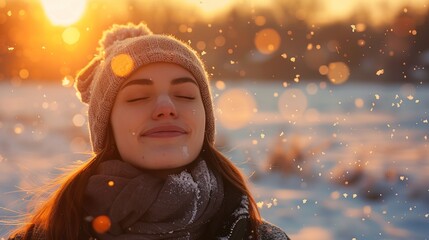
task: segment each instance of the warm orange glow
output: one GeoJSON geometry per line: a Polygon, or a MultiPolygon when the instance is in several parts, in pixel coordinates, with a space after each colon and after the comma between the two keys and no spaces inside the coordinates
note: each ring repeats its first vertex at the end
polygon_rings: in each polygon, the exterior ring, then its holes
{"type": "Polygon", "coordinates": [[[343,62],[332,62],[334,63],[330,63],[328,69],[329,67],[328,77],[331,82],[335,84],[341,84],[347,81],[349,77],[350,73],[349,67],[343,62]]]}
{"type": "Polygon", "coordinates": [[[221,36],[216,37],[214,41],[216,46],[219,47],[220,47],[224,46],[226,42],[226,38],[224,36],[220,35],[221,36]]]}
{"type": "Polygon", "coordinates": [[[70,45],[72,45],[78,42],[80,38],[80,32],[77,28],[73,27],[69,27],[64,30],[62,34],[62,38],[64,42],[70,45]]]}
{"type": "Polygon", "coordinates": [[[29,71],[26,69],[22,69],[19,71],[19,75],[21,79],[27,79],[29,76],[29,71]]]}
{"type": "Polygon", "coordinates": [[[225,82],[220,80],[219,80],[217,81],[216,81],[215,85],[217,89],[222,90],[224,90],[226,86],[225,82]]]}
{"type": "Polygon", "coordinates": [[[196,48],[199,50],[205,50],[206,48],[206,43],[203,41],[198,41],[196,45],[196,48]]]}
{"type": "Polygon", "coordinates": [[[358,108],[363,108],[364,106],[364,100],[361,98],[356,98],[354,102],[357,109],[358,108]]]}
{"type": "Polygon", "coordinates": [[[244,90],[240,89],[232,89],[227,91],[219,97],[217,104],[218,108],[219,108],[217,117],[224,127],[231,129],[238,129],[248,124],[251,120],[253,115],[256,108],[256,103],[252,95],[244,90]]]}
{"type": "Polygon", "coordinates": [[[276,30],[269,28],[260,31],[256,33],[255,40],[254,39],[255,45],[258,51],[264,54],[270,54],[276,51],[277,51],[280,46],[281,40],[281,38],[279,34],[276,30]]]}
{"type": "Polygon", "coordinates": [[[79,20],[84,12],[87,4],[87,0],[41,0],[45,13],[53,25],[64,26],[68,26],[73,24],[79,20]]]}
{"type": "Polygon", "coordinates": [[[322,75],[327,75],[329,71],[329,68],[325,65],[321,65],[319,68],[319,73],[322,75]]]}
{"type": "Polygon", "coordinates": [[[73,125],[77,127],[80,127],[84,125],[86,120],[86,118],[81,114],[75,114],[72,119],[73,125]]]}
{"type": "Polygon", "coordinates": [[[303,90],[292,88],[294,89],[289,89],[284,92],[280,97],[278,103],[278,107],[279,111],[284,118],[291,121],[295,121],[299,119],[303,114],[307,108],[307,103],[308,101],[306,95],[301,91],[303,90]]]}
{"type": "Polygon", "coordinates": [[[23,125],[19,123],[15,125],[14,128],[14,133],[18,135],[23,133],[24,131],[24,125],[23,125]]]}
{"type": "Polygon", "coordinates": [[[112,59],[111,64],[112,71],[118,76],[121,77],[127,76],[132,71],[134,67],[134,63],[132,58],[129,55],[125,54],[119,54],[112,59]]]}
{"type": "Polygon", "coordinates": [[[106,232],[110,229],[111,226],[111,222],[109,217],[104,215],[100,215],[93,220],[92,224],[93,228],[97,233],[102,234],[106,232]]]}
{"type": "Polygon", "coordinates": [[[229,6],[230,8],[233,1],[225,0],[188,0],[189,3],[194,5],[196,6],[203,11],[205,16],[210,16],[222,11],[226,10],[229,6]]]}
{"type": "Polygon", "coordinates": [[[255,23],[257,26],[261,26],[265,25],[266,21],[266,18],[263,16],[257,16],[254,21],[255,21],[255,23]]]}

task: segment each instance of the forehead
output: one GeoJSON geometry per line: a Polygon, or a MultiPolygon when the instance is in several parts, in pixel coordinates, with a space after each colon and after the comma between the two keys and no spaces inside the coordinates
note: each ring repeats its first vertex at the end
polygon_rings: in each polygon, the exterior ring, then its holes
{"type": "Polygon", "coordinates": [[[126,82],[136,79],[149,79],[153,81],[164,80],[169,80],[174,79],[180,77],[186,77],[195,80],[194,76],[186,69],[179,65],[171,63],[165,63],[159,62],[161,63],[153,63],[145,65],[139,68],[131,74],[128,78],[126,82]]]}
{"type": "Polygon", "coordinates": [[[139,87],[143,86],[154,87],[158,89],[168,89],[175,86],[184,86],[187,88],[189,87],[183,83],[193,84],[195,89],[195,86],[198,90],[200,88],[196,80],[192,74],[188,70],[181,66],[176,64],[170,63],[150,63],[152,64],[145,65],[139,68],[130,75],[121,85],[119,91],[121,91],[125,88],[129,88],[131,86],[139,87]]]}

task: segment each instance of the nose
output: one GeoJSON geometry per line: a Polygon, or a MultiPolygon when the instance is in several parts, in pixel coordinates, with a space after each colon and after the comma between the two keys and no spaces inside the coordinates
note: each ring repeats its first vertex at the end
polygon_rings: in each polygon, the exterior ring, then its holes
{"type": "Polygon", "coordinates": [[[177,118],[177,113],[176,108],[170,97],[165,95],[161,95],[163,96],[159,96],[156,102],[155,108],[152,115],[153,119],[173,118],[177,118]]]}

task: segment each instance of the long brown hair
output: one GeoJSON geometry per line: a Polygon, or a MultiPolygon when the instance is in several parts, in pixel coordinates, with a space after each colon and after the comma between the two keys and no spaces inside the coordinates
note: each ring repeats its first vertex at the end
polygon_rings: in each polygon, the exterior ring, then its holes
{"type": "MultiPolygon", "coordinates": [[[[107,132],[106,144],[102,150],[87,161],[69,173],[57,179],[54,183],[59,186],[41,206],[37,208],[34,214],[30,216],[24,225],[13,232],[11,236],[18,234],[22,235],[24,239],[31,239],[30,233],[34,230],[39,235],[44,236],[44,239],[51,240],[61,239],[66,240],[74,240],[78,238],[85,220],[82,212],[85,189],[89,179],[94,173],[100,163],[107,160],[119,157],[119,154],[115,146],[111,126],[107,132]]],[[[213,156],[207,160],[214,170],[220,173],[226,181],[230,182],[233,186],[249,198],[249,209],[252,235],[256,236],[257,232],[257,228],[261,221],[258,209],[254,200],[240,171],[220,152],[205,139],[203,149],[213,156]]]]}

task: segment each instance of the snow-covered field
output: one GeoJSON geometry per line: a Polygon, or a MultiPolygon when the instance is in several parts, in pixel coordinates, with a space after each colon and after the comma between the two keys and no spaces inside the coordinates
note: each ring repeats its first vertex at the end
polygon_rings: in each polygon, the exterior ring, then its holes
{"type": "MultiPolygon", "coordinates": [[[[248,177],[264,218],[281,227],[295,240],[314,239],[429,239],[429,87],[422,84],[409,85],[360,85],[347,83],[339,87],[317,82],[311,83],[303,82],[290,85],[280,82],[254,82],[250,81],[239,83],[213,81],[217,120],[217,145],[248,177]]],[[[62,168],[88,157],[89,149],[85,115],[86,107],[78,101],[73,88],[44,83],[18,84],[0,83],[0,220],[12,222],[15,216],[25,213],[25,205],[29,201],[27,190],[44,183],[58,174],[62,168]]],[[[0,238],[11,228],[6,225],[0,225],[0,238]]]]}

